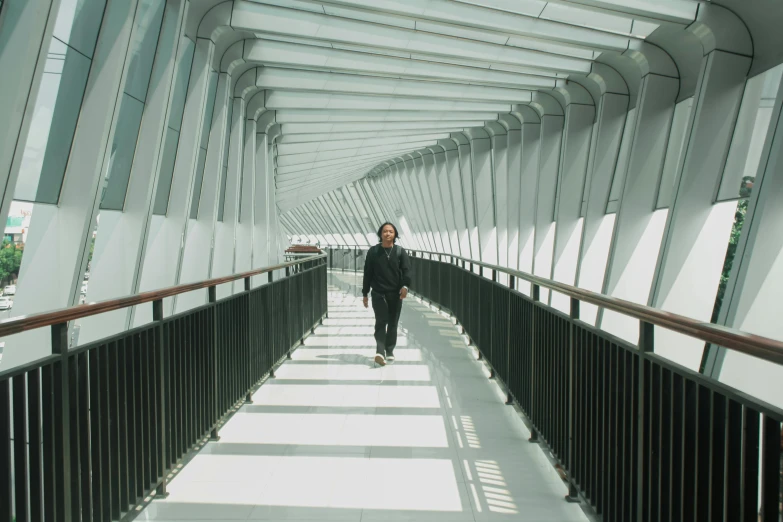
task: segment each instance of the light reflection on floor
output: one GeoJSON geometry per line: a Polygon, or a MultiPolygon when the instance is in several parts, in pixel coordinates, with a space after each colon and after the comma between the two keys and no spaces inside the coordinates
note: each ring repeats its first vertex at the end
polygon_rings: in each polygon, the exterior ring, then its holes
{"type": "Polygon", "coordinates": [[[361,307],[355,274],[330,274],[329,317],[281,369],[253,395],[253,404],[243,406],[220,431],[221,441],[208,443],[169,483],[169,499],[153,501],[137,518],[142,521],[231,520],[446,521],[464,522],[512,520],[557,522],[588,521],[580,508],[562,500],[567,490],[538,446],[525,442],[529,434],[514,410],[503,405],[502,394],[459,330],[448,317],[427,303],[411,298],[404,306],[395,365],[375,369],[372,360],[374,349],[372,312],[361,307]]]}

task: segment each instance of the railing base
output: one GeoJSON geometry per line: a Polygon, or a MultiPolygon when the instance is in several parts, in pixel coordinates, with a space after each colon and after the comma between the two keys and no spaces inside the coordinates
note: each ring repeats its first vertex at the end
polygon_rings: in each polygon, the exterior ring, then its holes
{"type": "Polygon", "coordinates": [[[213,428],[211,431],[209,440],[212,442],[216,442],[220,440],[220,437],[218,433],[217,428],[213,428]]]}
{"type": "Polygon", "coordinates": [[[565,502],[577,504],[581,502],[578,495],[578,490],[571,484],[569,484],[569,493],[565,497],[565,502]]]}
{"type": "Polygon", "coordinates": [[[539,437],[537,431],[533,429],[531,429],[531,437],[527,440],[531,443],[536,443],[536,444],[540,443],[539,437]]]}
{"type": "Polygon", "coordinates": [[[167,481],[164,477],[164,480],[157,487],[155,491],[154,499],[165,499],[169,497],[169,493],[167,490],[167,481]]]}
{"type": "Polygon", "coordinates": [[[245,399],[245,403],[247,404],[251,404],[253,403],[252,398],[252,392],[248,392],[245,399]]]}
{"type": "Polygon", "coordinates": [[[489,379],[491,379],[491,380],[496,378],[496,374],[494,369],[491,368],[490,370],[490,374],[489,379]]]}
{"type": "Polygon", "coordinates": [[[514,400],[512,394],[509,392],[507,395],[507,399],[505,403],[505,405],[512,405],[514,404],[514,400]]]}

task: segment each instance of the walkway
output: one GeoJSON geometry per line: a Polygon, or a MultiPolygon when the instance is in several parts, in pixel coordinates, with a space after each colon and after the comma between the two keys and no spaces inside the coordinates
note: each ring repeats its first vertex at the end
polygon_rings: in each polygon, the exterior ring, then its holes
{"type": "Polygon", "coordinates": [[[527,442],[529,434],[514,408],[503,405],[504,395],[448,318],[414,299],[407,300],[402,313],[400,342],[395,365],[373,369],[372,311],[362,308],[355,274],[330,274],[330,311],[328,320],[253,397],[253,404],[244,405],[222,429],[220,442],[209,442],[169,483],[169,499],[153,501],[136,520],[174,521],[196,520],[449,521],[491,521],[514,520],[550,522],[588,521],[580,507],[563,501],[566,489],[539,446],[527,442]]]}

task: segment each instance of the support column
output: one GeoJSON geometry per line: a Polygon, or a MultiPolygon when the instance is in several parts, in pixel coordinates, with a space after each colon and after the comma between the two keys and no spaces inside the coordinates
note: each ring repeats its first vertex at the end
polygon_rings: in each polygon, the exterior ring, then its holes
{"type": "MultiPolygon", "coordinates": [[[[675,195],[666,225],[649,305],[703,321],[710,321],[717,293],[736,208],[735,201],[714,203],[716,188],[720,184],[732,138],[748,72],[752,61],[750,43],[747,48],[737,48],[735,53],[716,50],[707,53],[704,59],[703,70],[694,99],[694,119],[685,154],[684,166],[675,183],[675,195]]],[[[699,370],[704,343],[660,328],[656,328],[656,352],[694,370],[699,370]]]]}
{"type": "MultiPolygon", "coordinates": [[[[594,150],[591,154],[593,158],[591,163],[592,171],[589,176],[590,182],[588,190],[582,238],[580,248],[577,286],[596,292],[602,291],[611,238],[616,215],[606,213],[610,193],[617,166],[624,129],[626,124],[629,99],[628,94],[619,94],[608,92],[603,95],[599,104],[594,150]]],[[[580,312],[580,320],[595,324],[598,308],[583,302],[580,312]]],[[[630,118],[631,123],[635,120],[630,118]]]]}
{"type": "MultiPolygon", "coordinates": [[[[591,141],[596,112],[593,99],[585,88],[575,83],[571,83],[559,89],[565,110],[565,117],[557,193],[555,204],[555,218],[556,226],[553,253],[551,279],[570,285],[575,283],[583,223],[581,215],[591,141]]],[[[552,294],[551,305],[565,313],[570,313],[570,298],[562,294],[552,294]]]]}
{"type": "MultiPolygon", "coordinates": [[[[653,65],[651,71],[641,79],[639,90],[634,127],[630,134],[632,140],[627,165],[618,165],[617,172],[625,173],[611,244],[603,288],[604,294],[645,305],[648,301],[657,257],[666,217],[667,210],[656,210],[657,193],[667,147],[667,137],[670,132],[675,103],[680,84],[674,62],[658,48],[648,48],[644,50],[653,65]]],[[[638,322],[611,311],[603,311],[598,318],[598,324],[605,330],[632,343],[638,342],[638,322]]]]}
{"type": "MultiPolygon", "coordinates": [[[[522,124],[521,138],[522,136],[520,170],[519,219],[519,238],[518,267],[521,272],[532,274],[535,246],[536,203],[538,191],[538,180],[541,138],[541,114],[529,106],[517,108],[522,124]]],[[[531,296],[531,287],[529,283],[520,279],[517,283],[519,292],[531,296]]]]}
{"type": "MultiPolygon", "coordinates": [[[[545,278],[551,278],[552,260],[556,228],[555,215],[555,203],[558,175],[560,166],[562,137],[564,125],[564,114],[560,105],[554,98],[547,94],[537,93],[536,100],[541,117],[537,191],[536,198],[535,229],[533,259],[533,274],[545,278]]],[[[545,303],[549,303],[549,290],[541,288],[540,300],[545,303]]]]}
{"type": "MultiPolygon", "coordinates": [[[[192,188],[193,199],[189,208],[177,284],[181,284],[200,281],[209,278],[214,246],[217,208],[220,178],[225,150],[226,129],[233,82],[231,76],[221,72],[218,76],[214,107],[207,98],[206,108],[207,113],[213,108],[213,115],[205,114],[205,126],[200,145],[204,164],[198,165],[192,188]]],[[[207,294],[202,290],[175,296],[175,313],[180,313],[207,303],[207,294]]],[[[210,75],[217,75],[214,71],[210,69],[210,75]]],[[[204,40],[199,38],[198,45],[204,40]]]]}

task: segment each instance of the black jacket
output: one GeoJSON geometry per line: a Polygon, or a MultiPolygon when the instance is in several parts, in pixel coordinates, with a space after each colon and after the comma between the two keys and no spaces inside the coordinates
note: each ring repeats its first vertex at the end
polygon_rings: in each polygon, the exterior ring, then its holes
{"type": "Polygon", "coordinates": [[[365,262],[362,292],[364,296],[368,295],[371,288],[375,293],[384,294],[397,293],[404,287],[410,286],[411,280],[411,269],[410,260],[407,253],[401,246],[395,245],[390,251],[383,248],[381,244],[377,244],[368,251],[365,262]]]}

